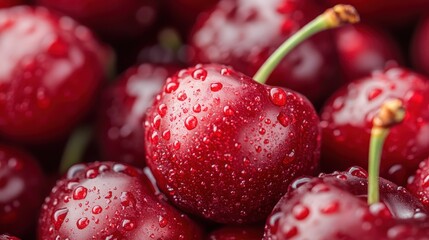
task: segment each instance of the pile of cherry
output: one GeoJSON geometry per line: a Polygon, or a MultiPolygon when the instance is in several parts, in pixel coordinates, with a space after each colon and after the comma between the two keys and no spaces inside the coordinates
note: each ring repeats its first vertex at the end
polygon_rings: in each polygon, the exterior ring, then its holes
{"type": "Polygon", "coordinates": [[[327,0],[323,1],[311,0],[97,0],[0,0],[0,239],[83,239],[184,239],[247,239],[429,239],[429,46],[429,2],[425,0],[327,0]],[[259,70],[272,53],[287,39],[329,7],[339,3],[353,4],[361,15],[361,23],[321,32],[302,42],[288,54],[265,80],[259,70]],[[401,123],[392,127],[382,148],[379,184],[379,202],[367,204],[369,146],[373,120],[384,103],[392,99],[400,100],[406,112],[401,123]]]}

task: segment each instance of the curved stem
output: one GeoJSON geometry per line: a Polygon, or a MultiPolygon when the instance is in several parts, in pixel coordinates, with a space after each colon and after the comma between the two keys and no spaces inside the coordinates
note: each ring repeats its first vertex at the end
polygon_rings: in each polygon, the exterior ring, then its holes
{"type": "Polygon", "coordinates": [[[397,99],[393,100],[387,101],[382,105],[380,110],[377,116],[373,120],[373,127],[371,131],[370,147],[369,152],[368,175],[368,205],[373,204],[379,202],[379,173],[382,151],[384,143],[388,135],[391,128],[395,125],[401,123],[405,116],[405,109],[404,109],[401,101],[397,99]]]}
{"type": "Polygon", "coordinates": [[[88,126],[83,126],[76,129],[71,135],[65,147],[64,153],[63,153],[60,166],[60,173],[66,173],[69,168],[73,165],[81,161],[87,147],[92,137],[92,128],[88,126]]]}
{"type": "Polygon", "coordinates": [[[327,10],[316,18],[310,22],[283,43],[266,61],[259,69],[253,78],[260,83],[265,83],[268,78],[272,72],[284,57],[294,48],[299,44],[308,38],[317,33],[321,31],[329,29],[338,27],[348,23],[355,23],[359,21],[359,16],[354,7],[347,5],[341,5],[341,4],[327,10]]]}

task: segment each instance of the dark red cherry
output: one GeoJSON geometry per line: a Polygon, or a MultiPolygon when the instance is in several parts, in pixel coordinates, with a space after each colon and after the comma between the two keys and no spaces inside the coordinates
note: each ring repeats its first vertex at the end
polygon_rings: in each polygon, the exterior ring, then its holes
{"type": "Polygon", "coordinates": [[[115,85],[105,91],[100,109],[98,137],[102,154],[104,160],[113,161],[117,161],[130,164],[137,166],[145,166],[144,135],[144,119],[147,108],[151,106],[155,96],[161,90],[166,78],[178,70],[178,69],[172,66],[166,66],[146,63],[128,69],[119,79],[115,85]]]}
{"type": "Polygon", "coordinates": [[[429,208],[429,159],[426,159],[421,162],[420,161],[419,167],[416,172],[411,178],[410,176],[409,182],[407,186],[408,190],[414,194],[425,206],[429,208]]]}
{"type": "Polygon", "coordinates": [[[148,163],[160,188],[172,202],[187,212],[221,223],[246,223],[259,221],[264,219],[278,200],[286,191],[288,183],[297,176],[305,174],[313,174],[318,164],[320,139],[317,116],[313,107],[305,97],[291,90],[259,84],[253,79],[226,66],[212,64],[197,66],[182,70],[168,79],[161,93],[157,96],[154,105],[147,111],[145,142],[148,163]]]}
{"type": "Polygon", "coordinates": [[[256,225],[254,226],[224,226],[211,232],[206,238],[208,240],[260,240],[263,236],[264,230],[263,226],[256,225]]]}
{"type": "Polygon", "coordinates": [[[342,73],[347,82],[360,78],[368,76],[375,70],[381,70],[385,68],[386,64],[394,65],[396,63],[402,63],[403,61],[399,47],[392,37],[382,30],[365,24],[354,24],[335,30],[335,34],[342,73]]]}
{"type": "Polygon", "coordinates": [[[157,17],[157,1],[153,0],[111,0],[107,1],[99,0],[36,0],[37,3],[65,14],[77,20],[103,36],[108,38],[121,39],[126,39],[141,36],[151,28],[157,17]]]}
{"type": "Polygon", "coordinates": [[[105,77],[106,67],[109,55],[104,47],[99,44],[88,29],[78,24],[68,17],[60,17],[41,7],[15,7],[7,9],[0,10],[0,32],[1,36],[0,49],[0,59],[2,63],[0,69],[0,134],[15,140],[34,143],[55,139],[68,133],[71,128],[75,126],[90,107],[101,82],[105,77]]]}
{"type": "Polygon", "coordinates": [[[424,206],[403,187],[398,186],[382,178],[379,179],[381,202],[373,204],[369,206],[366,201],[368,183],[366,171],[358,167],[354,167],[345,172],[338,172],[322,175],[317,178],[299,178],[290,185],[290,191],[279,201],[266,223],[264,239],[282,240],[287,239],[311,239],[315,236],[319,239],[328,239],[332,240],[343,239],[365,239],[369,240],[384,239],[421,239],[429,233],[427,226],[424,226],[428,218],[428,213],[424,206]]]}
{"type": "Polygon", "coordinates": [[[1,145],[0,148],[0,232],[13,234],[21,237],[26,236],[35,230],[38,214],[46,192],[45,185],[46,184],[45,177],[36,160],[24,151],[9,146],[1,145]]]}
{"type": "MultiPolygon", "coordinates": [[[[316,1],[308,0],[244,0],[232,1],[226,0],[219,3],[209,16],[200,18],[196,24],[190,39],[191,50],[190,59],[192,63],[217,63],[229,65],[246,74],[252,76],[281,43],[322,11],[316,1]]],[[[303,94],[318,106],[342,83],[338,75],[338,63],[333,36],[328,32],[318,34],[310,39],[303,42],[285,57],[267,81],[268,84],[290,88],[303,94]]]]}
{"type": "Polygon", "coordinates": [[[20,240],[19,238],[8,235],[2,234],[0,236],[0,240],[20,240]]]}
{"type": "Polygon", "coordinates": [[[413,38],[411,45],[411,56],[413,63],[414,67],[419,71],[423,73],[427,76],[429,76],[429,48],[427,47],[427,43],[429,40],[429,15],[428,17],[423,18],[416,29],[413,38]]]}
{"type": "Polygon", "coordinates": [[[184,214],[175,209],[166,202],[163,196],[159,194],[143,171],[127,165],[110,162],[96,162],[85,165],[81,163],[70,168],[66,176],[59,180],[49,196],[45,200],[39,220],[39,239],[131,239],[202,239],[202,232],[200,227],[184,214]]]}
{"type": "Polygon", "coordinates": [[[24,4],[28,1],[22,0],[4,0],[0,1],[0,8],[6,8],[18,5],[24,4]]]}
{"type": "Polygon", "coordinates": [[[388,179],[400,184],[404,184],[408,176],[413,174],[419,163],[429,155],[429,130],[429,98],[425,97],[429,94],[429,83],[426,78],[402,68],[393,68],[382,71],[376,71],[370,76],[348,84],[336,92],[328,101],[321,112],[322,142],[322,161],[321,166],[327,171],[338,169],[342,170],[354,165],[367,166],[369,140],[372,123],[372,119],[382,103],[388,99],[397,98],[402,101],[407,111],[404,121],[392,130],[386,141],[382,156],[380,174],[388,179]]]}

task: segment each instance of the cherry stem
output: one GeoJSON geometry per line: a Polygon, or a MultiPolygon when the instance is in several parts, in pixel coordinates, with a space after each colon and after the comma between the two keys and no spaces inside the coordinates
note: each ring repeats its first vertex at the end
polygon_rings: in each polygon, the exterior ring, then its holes
{"type": "Polygon", "coordinates": [[[73,165],[80,162],[86,149],[89,144],[93,134],[91,126],[81,126],[74,131],[69,138],[62,156],[60,167],[60,173],[66,173],[69,168],[73,165]]]}
{"type": "Polygon", "coordinates": [[[401,123],[405,116],[405,110],[401,101],[397,99],[393,99],[385,102],[381,107],[380,110],[373,120],[373,126],[371,130],[371,134],[369,154],[368,179],[368,204],[370,205],[379,202],[379,173],[382,151],[384,143],[388,135],[391,128],[395,125],[401,123]]]}
{"type": "Polygon", "coordinates": [[[339,4],[327,10],[323,13],[307,24],[283,43],[265,62],[259,69],[253,78],[260,83],[265,83],[268,78],[279,63],[289,52],[306,39],[321,31],[329,29],[336,28],[349,23],[357,23],[360,19],[356,9],[352,6],[339,4]]]}

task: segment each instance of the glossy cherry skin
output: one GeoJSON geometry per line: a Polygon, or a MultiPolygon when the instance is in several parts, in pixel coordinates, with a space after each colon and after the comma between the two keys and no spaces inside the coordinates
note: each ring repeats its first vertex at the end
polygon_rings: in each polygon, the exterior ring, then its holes
{"type": "Polygon", "coordinates": [[[368,21],[376,24],[380,24],[389,26],[394,27],[402,26],[407,24],[414,20],[418,19],[421,15],[426,13],[429,6],[429,2],[425,0],[411,0],[407,1],[399,0],[375,0],[370,2],[359,0],[327,0],[326,2],[331,6],[338,4],[349,4],[354,6],[362,17],[363,21],[368,21]]]}
{"type": "Polygon", "coordinates": [[[208,240],[260,240],[263,236],[264,231],[264,227],[262,226],[257,225],[255,226],[224,226],[211,232],[206,238],[208,240]]]}
{"type": "Polygon", "coordinates": [[[385,68],[386,64],[392,65],[396,63],[401,63],[403,62],[400,50],[398,45],[392,37],[382,30],[365,24],[356,24],[345,26],[336,30],[335,35],[342,73],[347,82],[368,76],[375,70],[381,70],[385,68]]]}
{"type": "Polygon", "coordinates": [[[419,71],[423,73],[427,76],[429,76],[429,48],[427,47],[427,43],[429,40],[429,16],[422,19],[420,23],[416,29],[414,34],[411,46],[411,57],[413,62],[413,66],[419,71]]]}
{"type": "Polygon", "coordinates": [[[172,66],[165,66],[145,63],[128,69],[118,80],[116,84],[108,88],[103,95],[102,102],[100,109],[98,137],[104,161],[116,161],[142,167],[145,163],[144,138],[144,121],[147,108],[152,105],[155,95],[159,93],[167,77],[174,73],[179,69],[172,66]]]}
{"type": "Polygon", "coordinates": [[[39,239],[53,239],[57,238],[66,239],[140,239],[202,239],[202,232],[200,227],[184,214],[170,206],[154,187],[147,176],[140,170],[130,166],[112,162],[94,162],[86,165],[80,164],[71,167],[66,176],[59,180],[49,196],[45,200],[39,220],[39,239]]]}
{"type": "Polygon", "coordinates": [[[19,238],[3,234],[1,235],[0,236],[0,240],[21,240],[19,238]]]}
{"type": "MultiPolygon", "coordinates": [[[[197,21],[190,39],[191,50],[190,55],[190,61],[194,63],[217,63],[229,65],[250,76],[254,75],[259,68],[278,47],[282,43],[305,24],[322,12],[321,7],[313,0],[246,0],[230,1],[226,0],[219,3],[209,16],[201,18],[197,21]]],[[[301,93],[310,99],[317,106],[331,94],[342,82],[338,75],[338,63],[333,36],[328,32],[323,32],[303,42],[285,57],[270,77],[267,84],[286,87],[301,93]]]]}
{"type": "Polygon", "coordinates": [[[368,206],[366,202],[367,184],[367,173],[359,167],[352,167],[346,172],[336,172],[332,174],[322,175],[317,178],[299,178],[291,184],[290,190],[278,203],[266,223],[264,239],[280,240],[287,239],[313,239],[315,235],[319,239],[333,240],[340,239],[364,239],[368,240],[377,239],[423,239],[429,232],[425,222],[428,218],[427,211],[421,203],[409,193],[406,189],[384,179],[380,178],[380,198],[381,202],[368,206]]]}
{"type": "Polygon", "coordinates": [[[43,198],[46,192],[45,186],[46,182],[45,177],[40,167],[35,159],[27,153],[19,149],[4,145],[0,145],[0,232],[13,234],[22,237],[35,230],[39,210],[43,202],[43,198]]]}
{"type": "Polygon", "coordinates": [[[78,24],[68,17],[60,17],[41,7],[15,7],[7,9],[0,10],[0,32],[2,40],[0,44],[0,60],[5,63],[0,66],[0,134],[18,141],[33,143],[55,139],[68,133],[71,128],[75,126],[87,111],[93,101],[102,81],[105,77],[108,55],[108,51],[96,41],[88,29],[78,24]]]}
{"type": "Polygon", "coordinates": [[[424,159],[419,165],[419,167],[416,172],[411,178],[410,176],[409,182],[407,186],[408,190],[414,194],[425,206],[429,208],[429,159],[424,159]]]}
{"type": "Polygon", "coordinates": [[[36,0],[37,3],[65,14],[77,20],[103,36],[108,38],[119,39],[128,39],[134,37],[141,36],[151,28],[157,17],[157,1],[153,0],[111,0],[107,1],[99,0],[36,0]]]}
{"type": "Polygon", "coordinates": [[[147,112],[145,142],[148,163],[160,188],[172,202],[185,211],[221,223],[248,223],[264,220],[277,201],[285,192],[288,184],[293,178],[305,174],[313,174],[318,165],[320,137],[317,125],[319,121],[314,109],[306,98],[291,90],[259,84],[249,77],[226,66],[214,64],[210,65],[199,65],[183,70],[168,79],[154,104],[147,112]]]}
{"type": "Polygon", "coordinates": [[[339,90],[328,100],[321,113],[322,140],[322,165],[326,172],[338,169],[343,170],[355,164],[366,168],[368,159],[369,140],[373,117],[385,100],[395,98],[401,99],[407,112],[403,122],[391,129],[384,145],[381,162],[380,175],[401,185],[405,183],[407,178],[414,173],[419,163],[429,155],[429,130],[429,98],[425,97],[429,95],[429,81],[422,76],[402,68],[393,68],[383,71],[374,72],[371,76],[350,83],[339,90]]]}

